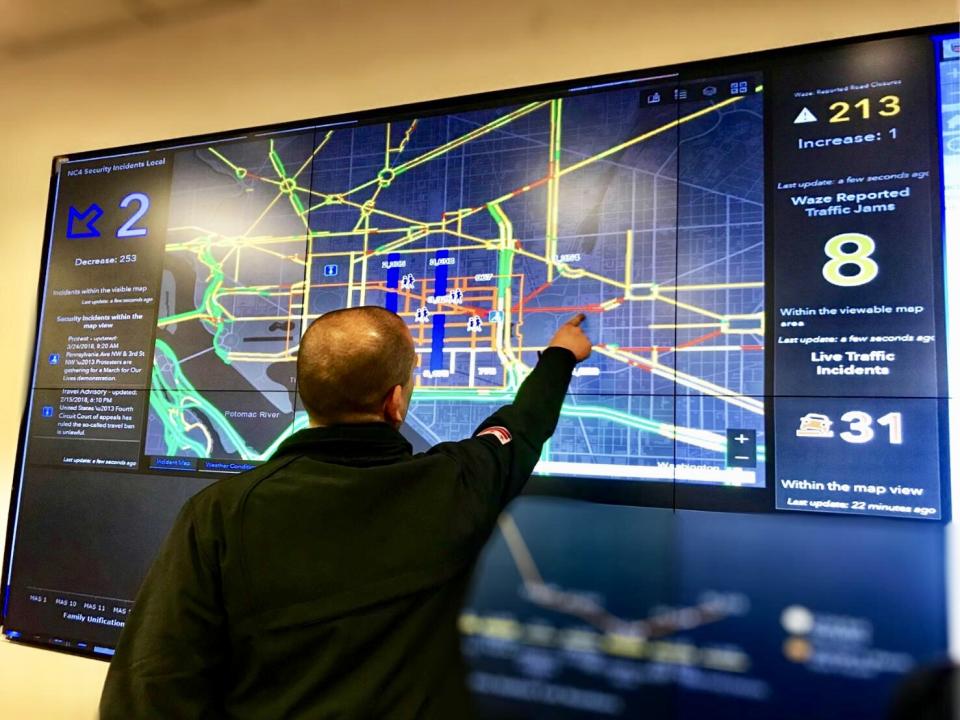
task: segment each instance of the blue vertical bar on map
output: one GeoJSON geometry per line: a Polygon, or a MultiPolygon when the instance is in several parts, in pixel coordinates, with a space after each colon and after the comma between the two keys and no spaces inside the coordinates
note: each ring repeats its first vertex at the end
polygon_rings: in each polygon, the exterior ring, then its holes
{"type": "MultiPolygon", "coordinates": [[[[445,315],[437,312],[433,317],[430,368],[431,372],[443,369],[443,346],[445,334],[445,315]]],[[[441,249],[436,252],[434,291],[433,295],[437,298],[447,294],[448,266],[441,261],[449,257],[449,252],[445,249],[441,249]]]]}
{"type": "Polygon", "coordinates": [[[396,313],[398,308],[398,295],[396,291],[399,284],[400,271],[399,262],[401,259],[400,253],[390,253],[387,257],[387,272],[385,304],[386,309],[392,312],[396,313]]]}
{"type": "Polygon", "coordinates": [[[449,257],[449,251],[445,249],[440,249],[435,254],[436,261],[435,272],[435,280],[434,295],[437,297],[444,295],[447,291],[448,265],[441,262],[449,257]]]}
{"type": "Polygon", "coordinates": [[[432,341],[430,363],[430,368],[431,372],[443,369],[443,347],[445,332],[445,315],[441,314],[433,315],[432,341]]]}

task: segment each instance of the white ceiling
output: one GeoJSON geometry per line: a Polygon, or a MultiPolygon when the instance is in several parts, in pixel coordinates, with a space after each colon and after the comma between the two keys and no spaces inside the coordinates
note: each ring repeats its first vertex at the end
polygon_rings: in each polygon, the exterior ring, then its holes
{"type": "Polygon", "coordinates": [[[0,0],[0,61],[48,54],[81,45],[108,41],[118,35],[130,35],[164,24],[183,22],[253,4],[260,0],[0,0]]]}

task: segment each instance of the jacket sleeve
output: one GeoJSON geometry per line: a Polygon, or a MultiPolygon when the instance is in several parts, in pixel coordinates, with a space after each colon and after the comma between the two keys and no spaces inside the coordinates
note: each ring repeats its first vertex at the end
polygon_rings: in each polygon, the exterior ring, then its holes
{"type": "Polygon", "coordinates": [[[537,365],[520,386],[512,404],[502,407],[480,424],[471,438],[458,442],[440,444],[431,451],[452,455],[460,463],[463,473],[475,488],[479,487],[486,491],[489,500],[497,504],[497,512],[521,492],[540,457],[543,446],[556,429],[561,409],[576,361],[574,354],[565,348],[551,347],[543,351],[537,365]]]}
{"type": "Polygon", "coordinates": [[[216,718],[222,715],[222,682],[227,645],[226,623],[222,607],[218,565],[208,557],[201,543],[201,533],[194,518],[194,501],[190,499],[184,507],[142,584],[110,665],[100,701],[100,720],[154,718],[216,718]]]}

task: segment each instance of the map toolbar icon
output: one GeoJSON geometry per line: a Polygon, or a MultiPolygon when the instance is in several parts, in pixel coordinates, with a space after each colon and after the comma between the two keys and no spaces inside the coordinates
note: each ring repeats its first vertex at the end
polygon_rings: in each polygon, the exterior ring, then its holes
{"type": "Polygon", "coordinates": [[[755,468],[757,464],[757,451],[756,431],[751,429],[730,428],[726,429],[726,467],[755,468]]]}

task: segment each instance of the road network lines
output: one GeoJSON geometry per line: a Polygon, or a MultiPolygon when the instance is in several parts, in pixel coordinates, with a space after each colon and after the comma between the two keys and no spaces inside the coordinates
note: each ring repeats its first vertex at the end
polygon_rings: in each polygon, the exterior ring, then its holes
{"type": "MultiPolygon", "coordinates": [[[[692,352],[741,352],[763,348],[755,342],[714,342],[720,338],[763,334],[763,313],[721,313],[687,298],[696,293],[763,288],[763,282],[664,284],[634,281],[635,230],[624,227],[624,272],[622,278],[584,267],[558,253],[562,179],[691,121],[743,101],[735,96],[678,117],[563,166],[563,98],[528,103],[405,160],[420,121],[384,125],[383,164],[374,176],[346,188],[316,188],[300,179],[336,134],[353,130],[328,130],[295,172],[290,172],[275,139],[269,139],[265,168],[255,173],[230,159],[227,151],[210,146],[207,151],[239,179],[274,188],[273,197],[243,234],[227,235],[193,225],[170,228],[173,233],[193,233],[189,240],[167,244],[167,253],[192,255],[207,277],[199,279],[205,287],[196,308],[159,319],[162,329],[184,322],[201,322],[212,332],[214,349],[224,362],[294,362],[299,345],[288,333],[283,350],[234,349],[220,343],[226,328],[272,320],[290,328],[298,320],[302,331],[318,313],[310,309],[314,293],[341,292],[344,306],[367,304],[395,292],[399,313],[411,327],[420,355],[430,352],[424,310],[450,316],[443,352],[450,358],[446,375],[424,370],[418,378],[420,399],[441,401],[488,400],[513,392],[531,368],[523,355],[542,348],[524,341],[525,316],[544,312],[601,314],[616,311],[628,303],[657,303],[672,307],[675,323],[650,323],[649,330],[703,328],[703,334],[692,340],[634,348],[599,342],[596,353],[626,367],[636,368],[756,414],[763,414],[762,404],[721,385],[678,370],[665,361],[666,356],[692,352]],[[544,112],[549,134],[546,174],[479,204],[444,210],[438,218],[419,218],[381,207],[380,202],[407,173],[479,141],[525,117],[536,117],[544,112]],[[391,287],[375,271],[391,257],[415,260],[436,252],[437,239],[455,255],[488,254],[491,272],[450,276],[450,292],[437,296],[434,278],[416,275],[403,288],[391,287]],[[514,201],[541,189],[545,196],[545,230],[543,238],[515,238],[511,214],[514,201]],[[587,305],[544,306],[532,300],[554,286],[575,281],[593,281],[608,294],[587,305]],[[303,269],[303,280],[286,283],[245,283],[244,263],[289,263],[303,269]],[[252,234],[275,207],[286,200],[304,231],[303,235],[276,236],[252,234]],[[357,214],[350,230],[318,226],[314,213],[330,206],[357,214]],[[467,381],[461,385],[426,383],[425,379],[454,376],[458,357],[468,361],[467,381]],[[329,282],[313,277],[317,265],[337,263],[347,271],[343,281],[329,282]],[[519,262],[532,262],[544,268],[546,282],[531,289],[519,262]],[[493,237],[466,227],[467,221],[483,213],[498,230],[493,237]],[[230,300],[242,296],[271,302],[253,311],[237,312],[230,300]],[[503,369],[501,383],[478,382],[478,374],[492,363],[503,369]],[[298,242],[306,243],[305,252],[285,252],[298,242]]],[[[726,440],[718,434],[654,423],[656,431],[708,449],[721,450],[726,440]]],[[[567,410],[580,418],[605,408],[578,407],[567,410]]],[[[626,421],[615,412],[613,422],[626,421]]]]}

